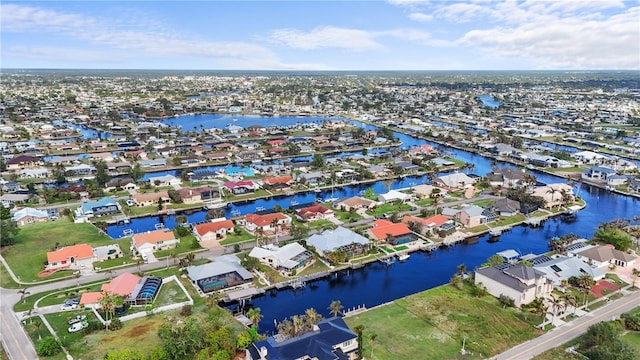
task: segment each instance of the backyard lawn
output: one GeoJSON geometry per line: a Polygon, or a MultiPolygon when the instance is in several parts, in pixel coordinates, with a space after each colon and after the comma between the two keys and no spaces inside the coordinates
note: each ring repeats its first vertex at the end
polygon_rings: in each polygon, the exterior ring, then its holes
{"type": "Polygon", "coordinates": [[[423,359],[450,359],[458,357],[464,339],[466,339],[465,349],[474,354],[464,358],[486,358],[504,351],[513,346],[533,338],[537,335],[532,325],[537,319],[532,315],[527,316],[530,322],[524,320],[521,312],[510,308],[504,309],[495,298],[488,296],[480,298],[472,297],[467,290],[458,290],[451,286],[446,285],[394,301],[388,305],[345,319],[351,329],[360,324],[364,325],[364,354],[370,354],[371,350],[370,336],[375,333],[377,338],[373,351],[374,359],[413,359],[417,353],[423,359]]]}
{"type": "MultiPolygon", "coordinates": [[[[64,246],[86,243],[94,247],[116,243],[113,239],[103,233],[91,224],[87,223],[74,224],[68,218],[64,217],[54,222],[40,223],[22,227],[16,237],[16,244],[3,248],[2,254],[15,274],[23,281],[34,281],[43,280],[36,275],[44,269],[44,264],[47,260],[46,253],[54,249],[55,245],[64,246]]],[[[66,271],[52,274],[46,278],[52,278],[71,275],[71,271],[66,271]]]]}
{"type": "Polygon", "coordinates": [[[372,210],[367,211],[368,214],[375,216],[381,216],[385,214],[390,214],[394,213],[407,211],[411,210],[411,205],[407,204],[403,204],[397,205],[391,203],[381,204],[381,205],[377,206],[372,210]]]}
{"type": "Polygon", "coordinates": [[[228,245],[252,240],[255,241],[255,236],[251,234],[241,227],[236,227],[236,229],[240,229],[239,234],[235,234],[235,230],[231,232],[227,232],[226,237],[223,241],[220,242],[221,245],[228,245]]]}

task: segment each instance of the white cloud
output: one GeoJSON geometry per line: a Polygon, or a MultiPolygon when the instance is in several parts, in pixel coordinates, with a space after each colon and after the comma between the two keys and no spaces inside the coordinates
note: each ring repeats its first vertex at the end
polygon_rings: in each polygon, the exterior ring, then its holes
{"type": "Polygon", "coordinates": [[[280,29],[272,31],[268,39],[275,43],[282,44],[293,48],[309,50],[313,50],[331,48],[339,48],[357,51],[376,49],[380,49],[384,47],[375,41],[373,33],[357,29],[342,28],[329,26],[318,27],[308,32],[304,32],[296,29],[280,29]]]}
{"type": "Polygon", "coordinates": [[[428,5],[430,1],[428,0],[387,0],[387,2],[393,5],[400,6],[409,6],[424,5],[428,5]]]}
{"type": "Polygon", "coordinates": [[[84,62],[88,63],[95,62],[118,63],[121,62],[121,58],[111,53],[100,51],[70,48],[50,47],[51,46],[39,47],[13,46],[2,48],[2,56],[18,57],[25,59],[50,61],[54,59],[57,61],[65,61],[84,62]]]}
{"type": "Polygon", "coordinates": [[[416,21],[423,22],[431,21],[433,19],[433,15],[418,12],[414,12],[409,15],[409,19],[416,21]]]}
{"type": "Polygon", "coordinates": [[[475,4],[463,3],[456,3],[438,8],[434,13],[434,17],[445,19],[449,21],[462,23],[477,19],[492,13],[489,7],[475,4]]]}
{"type": "Polygon", "coordinates": [[[549,15],[536,17],[532,15],[529,22],[483,30],[473,30],[466,33],[460,40],[461,44],[480,47],[497,57],[520,58],[529,58],[542,68],[611,69],[636,69],[640,67],[640,31],[638,24],[640,9],[636,7],[604,19],[586,19],[577,16],[561,17],[554,15],[554,21],[547,21],[549,15]]]}

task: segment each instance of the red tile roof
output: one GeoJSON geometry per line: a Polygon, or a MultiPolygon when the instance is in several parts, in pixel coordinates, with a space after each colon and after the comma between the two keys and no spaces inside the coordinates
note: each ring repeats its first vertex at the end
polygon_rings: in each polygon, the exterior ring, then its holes
{"type": "Polygon", "coordinates": [[[47,262],[52,263],[70,259],[68,258],[75,257],[75,261],[79,260],[93,257],[93,250],[91,246],[87,244],[79,244],[77,245],[67,246],[51,252],[47,252],[47,262]]]}
{"type": "Polygon", "coordinates": [[[167,230],[158,230],[154,231],[140,234],[137,234],[132,237],[137,247],[139,247],[146,243],[150,243],[155,244],[161,241],[165,241],[172,240],[176,239],[173,231],[167,230]]]}
{"type": "Polygon", "coordinates": [[[198,235],[202,236],[210,232],[217,232],[222,229],[232,230],[234,228],[234,224],[232,220],[226,220],[222,221],[218,221],[205,223],[203,224],[199,224],[195,226],[195,230],[198,235]]]}
{"type": "Polygon", "coordinates": [[[250,214],[246,215],[246,221],[252,223],[259,227],[270,225],[273,220],[277,219],[278,221],[287,219],[288,217],[281,213],[272,213],[270,214],[261,215],[255,214],[250,214]]]}
{"type": "Polygon", "coordinates": [[[387,234],[394,236],[399,236],[411,233],[412,232],[405,224],[399,223],[396,224],[386,220],[374,220],[374,226],[371,230],[371,232],[377,239],[382,240],[386,238],[387,234]]]}
{"type": "Polygon", "coordinates": [[[429,224],[435,224],[432,226],[440,226],[447,222],[451,220],[449,217],[439,214],[438,214],[425,219],[425,221],[429,224]]]}
{"type": "Polygon", "coordinates": [[[297,215],[302,217],[307,216],[313,216],[319,213],[322,214],[333,213],[333,211],[321,205],[317,204],[318,205],[313,205],[308,207],[302,208],[296,211],[297,215]]]}
{"type": "Polygon", "coordinates": [[[102,285],[101,290],[125,297],[128,297],[132,292],[140,280],[141,278],[137,276],[130,273],[124,273],[112,279],[110,283],[102,285]]]}
{"type": "Polygon", "coordinates": [[[83,305],[90,305],[97,304],[101,298],[102,298],[103,294],[102,292],[83,292],[80,299],[80,304],[83,305]]]}
{"type": "Polygon", "coordinates": [[[262,179],[266,184],[271,185],[281,183],[289,183],[293,181],[293,180],[292,176],[283,176],[279,177],[266,177],[262,179]]]}

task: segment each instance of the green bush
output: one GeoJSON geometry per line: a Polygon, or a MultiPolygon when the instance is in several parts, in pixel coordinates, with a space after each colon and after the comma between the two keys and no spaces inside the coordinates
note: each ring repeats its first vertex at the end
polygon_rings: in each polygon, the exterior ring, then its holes
{"type": "Polygon", "coordinates": [[[41,341],[37,344],[36,351],[38,355],[43,356],[52,356],[58,354],[62,350],[60,343],[51,336],[47,336],[41,341]]]}
{"type": "Polygon", "coordinates": [[[109,327],[110,330],[118,330],[122,328],[123,326],[123,325],[120,319],[116,318],[115,318],[111,320],[109,327]]]}

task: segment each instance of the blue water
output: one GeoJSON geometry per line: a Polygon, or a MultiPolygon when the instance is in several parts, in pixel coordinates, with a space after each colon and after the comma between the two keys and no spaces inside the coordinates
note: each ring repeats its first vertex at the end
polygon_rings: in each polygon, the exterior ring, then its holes
{"type": "MultiPolygon", "coordinates": [[[[513,248],[522,254],[546,252],[548,240],[554,236],[575,233],[580,236],[590,238],[598,224],[618,218],[629,218],[640,214],[640,200],[616,194],[584,184],[578,184],[573,191],[587,202],[586,208],[579,212],[575,222],[565,222],[559,218],[547,220],[540,228],[516,227],[501,236],[498,243],[487,243],[488,236],[481,237],[477,243],[436,250],[431,254],[413,253],[408,261],[387,267],[380,263],[371,264],[361,269],[346,272],[309,284],[302,289],[269,293],[253,300],[253,306],[260,307],[264,317],[260,324],[260,331],[270,333],[274,330],[274,321],[280,321],[289,316],[303,313],[305,309],[312,307],[325,316],[329,316],[328,307],[332,300],[340,300],[346,308],[365,305],[369,308],[389,301],[447,283],[459,263],[464,263],[469,270],[475,268],[496,252],[513,248]]],[[[370,186],[378,193],[386,191],[384,180],[371,185],[358,185],[316,193],[299,194],[292,197],[282,197],[232,204],[226,211],[227,215],[241,215],[253,212],[259,207],[267,209],[277,205],[287,208],[293,200],[300,204],[312,202],[318,198],[354,196],[370,186]]],[[[402,149],[426,143],[446,151],[448,155],[476,166],[471,172],[483,175],[491,170],[491,160],[476,154],[443,146],[396,132],[395,137],[402,141],[402,149]]],[[[115,238],[120,237],[124,229],[132,229],[136,232],[151,230],[156,223],[163,221],[166,227],[170,228],[176,225],[175,215],[160,219],[156,217],[133,219],[131,224],[108,227],[108,234],[115,238]]],[[[427,181],[426,177],[408,177],[394,181],[390,188],[404,188],[427,181]]],[[[561,178],[533,171],[538,180],[543,183],[566,182],[561,178]]],[[[238,116],[236,123],[251,125],[268,118],[246,118],[238,116]]],[[[198,211],[188,215],[190,222],[204,221],[205,211],[198,211]]],[[[499,162],[498,167],[514,167],[510,164],[499,162]]],[[[360,125],[367,129],[376,129],[370,125],[360,125]]]]}
{"type": "Polygon", "coordinates": [[[53,125],[65,126],[73,129],[77,131],[82,134],[82,139],[106,139],[112,136],[112,134],[107,132],[99,131],[83,126],[77,125],[73,123],[59,120],[53,121],[53,125]]]}
{"type": "Polygon", "coordinates": [[[493,108],[497,108],[500,106],[500,102],[493,98],[493,97],[486,95],[478,95],[477,98],[478,99],[482,102],[483,106],[484,107],[493,108]]]}
{"type": "Polygon", "coordinates": [[[312,123],[320,124],[327,120],[344,119],[332,117],[294,117],[290,116],[276,117],[255,116],[245,115],[213,114],[204,114],[200,115],[189,115],[161,120],[162,123],[172,126],[179,126],[185,131],[190,131],[215,128],[223,129],[231,125],[238,126],[244,128],[254,125],[259,125],[265,127],[285,127],[299,125],[297,124],[312,123]]]}

